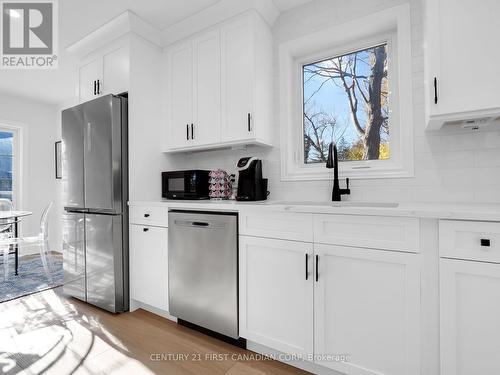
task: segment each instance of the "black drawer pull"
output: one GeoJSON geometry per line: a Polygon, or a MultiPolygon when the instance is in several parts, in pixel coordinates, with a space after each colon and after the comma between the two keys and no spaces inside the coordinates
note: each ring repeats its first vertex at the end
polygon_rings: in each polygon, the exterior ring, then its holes
{"type": "Polygon", "coordinates": [[[146,218],[150,217],[150,214],[149,213],[145,213],[144,216],[146,218]]]}
{"type": "Polygon", "coordinates": [[[480,242],[482,247],[490,247],[491,243],[490,239],[481,239],[480,242]]]}
{"type": "Polygon", "coordinates": [[[148,232],[149,230],[149,228],[143,228],[143,232],[148,232]]]}

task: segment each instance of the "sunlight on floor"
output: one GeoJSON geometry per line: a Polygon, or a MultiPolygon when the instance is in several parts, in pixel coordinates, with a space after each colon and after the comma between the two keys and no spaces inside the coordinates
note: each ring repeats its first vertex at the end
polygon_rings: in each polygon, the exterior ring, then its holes
{"type": "Polygon", "coordinates": [[[64,295],[60,287],[6,302],[0,304],[0,375],[138,375],[189,374],[234,375],[238,374],[255,375],[279,375],[304,374],[304,372],[274,361],[202,360],[153,360],[151,355],[155,353],[182,353],[188,356],[196,353],[201,356],[222,353],[234,354],[250,353],[159,317],[142,310],[121,314],[113,314],[64,295]]]}
{"type": "Polygon", "coordinates": [[[70,374],[74,373],[93,374],[121,374],[126,373],[155,374],[142,364],[129,356],[125,345],[96,319],[78,312],[74,305],[66,300],[62,300],[53,290],[44,293],[26,297],[21,300],[8,302],[0,305],[1,322],[0,339],[0,374],[70,374]]]}

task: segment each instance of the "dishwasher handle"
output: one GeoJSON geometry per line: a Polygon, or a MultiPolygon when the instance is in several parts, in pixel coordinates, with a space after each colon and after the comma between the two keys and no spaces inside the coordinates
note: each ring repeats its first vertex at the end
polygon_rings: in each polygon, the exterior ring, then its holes
{"type": "Polygon", "coordinates": [[[211,224],[207,222],[201,222],[195,221],[191,223],[192,226],[207,227],[211,224]]]}
{"type": "Polygon", "coordinates": [[[212,221],[202,221],[182,220],[174,220],[174,224],[178,226],[185,227],[203,228],[212,229],[223,229],[226,227],[226,223],[222,222],[212,221]]]}

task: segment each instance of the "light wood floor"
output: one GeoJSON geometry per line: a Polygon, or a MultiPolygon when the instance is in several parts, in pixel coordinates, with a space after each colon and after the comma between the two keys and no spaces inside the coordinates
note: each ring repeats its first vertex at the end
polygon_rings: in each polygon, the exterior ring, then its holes
{"type": "Polygon", "coordinates": [[[0,304],[0,374],[51,374],[58,375],[81,374],[162,374],[204,374],[253,375],[274,374],[278,375],[307,373],[281,363],[269,360],[243,360],[232,356],[253,353],[227,344],[142,310],[129,313],[115,315],[64,296],[58,288],[0,304]],[[228,356],[227,360],[209,359],[214,355],[228,356]],[[150,359],[157,353],[159,361],[150,359]]]}

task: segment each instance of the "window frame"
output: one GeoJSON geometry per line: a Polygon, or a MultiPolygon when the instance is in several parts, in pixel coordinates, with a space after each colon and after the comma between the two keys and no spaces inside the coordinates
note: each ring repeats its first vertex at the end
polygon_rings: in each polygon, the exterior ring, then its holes
{"type": "Polygon", "coordinates": [[[0,131],[4,131],[13,133],[13,140],[12,163],[12,204],[15,209],[21,207],[22,203],[21,185],[22,175],[21,171],[22,155],[22,126],[10,123],[9,122],[0,120],[0,131]]]}
{"type": "Polygon", "coordinates": [[[320,31],[281,45],[279,53],[280,63],[280,94],[281,160],[281,180],[322,180],[331,179],[331,171],[326,169],[324,163],[305,163],[304,157],[303,74],[303,66],[309,64],[386,43],[388,51],[390,104],[390,114],[389,118],[391,157],[387,160],[342,161],[339,166],[339,176],[353,178],[392,178],[413,176],[413,125],[411,71],[410,26],[409,5],[402,5],[320,31]],[[331,35],[349,35],[349,38],[333,37],[331,35]]]}

